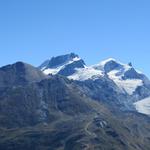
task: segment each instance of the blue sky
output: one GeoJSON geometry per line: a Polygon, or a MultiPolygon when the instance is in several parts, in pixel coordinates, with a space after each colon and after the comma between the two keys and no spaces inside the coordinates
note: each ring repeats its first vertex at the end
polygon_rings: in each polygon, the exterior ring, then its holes
{"type": "Polygon", "coordinates": [[[19,60],[24,61],[37,66],[46,59],[55,56],[71,52],[75,52],[81,56],[87,64],[94,64],[108,57],[113,57],[121,61],[126,63],[131,61],[135,67],[147,74],[150,77],[150,24],[150,0],[0,0],[0,66],[18,61],[19,60]]]}

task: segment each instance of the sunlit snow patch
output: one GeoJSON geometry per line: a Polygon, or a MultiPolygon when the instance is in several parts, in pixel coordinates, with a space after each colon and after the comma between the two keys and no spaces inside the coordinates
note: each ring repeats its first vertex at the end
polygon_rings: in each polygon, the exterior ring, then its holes
{"type": "Polygon", "coordinates": [[[149,115],[150,115],[150,97],[149,97],[147,98],[146,98],[135,103],[134,104],[137,111],[144,114],[149,115]]]}
{"type": "Polygon", "coordinates": [[[85,67],[87,68],[77,69],[76,68],[76,73],[75,73],[67,78],[70,78],[68,79],[78,80],[82,81],[90,79],[97,79],[102,76],[103,76],[103,72],[101,70],[97,70],[91,67],[85,67]]]}

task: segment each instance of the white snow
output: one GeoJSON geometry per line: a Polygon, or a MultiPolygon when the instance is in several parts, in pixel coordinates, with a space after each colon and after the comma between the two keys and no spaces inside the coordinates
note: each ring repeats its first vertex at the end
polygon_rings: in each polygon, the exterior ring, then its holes
{"type": "Polygon", "coordinates": [[[75,57],[75,59],[74,57],[72,61],[75,62],[73,61],[78,61],[82,59],[79,57],[75,57]]]}
{"type": "Polygon", "coordinates": [[[46,75],[51,74],[55,75],[56,74],[61,70],[65,68],[66,66],[67,65],[68,65],[76,61],[78,61],[82,59],[78,57],[76,57],[71,60],[67,62],[65,62],[65,63],[60,65],[55,68],[51,68],[45,69],[43,71],[46,75]]]}
{"type": "MultiPolygon", "coordinates": [[[[69,79],[78,80],[82,81],[90,79],[94,80],[99,78],[103,76],[104,76],[105,72],[104,68],[107,63],[111,61],[115,61],[117,63],[121,65],[121,66],[107,73],[108,77],[115,82],[118,87],[124,92],[129,93],[127,94],[132,95],[134,91],[135,91],[138,86],[142,86],[143,85],[143,81],[139,79],[129,79],[123,80],[122,77],[124,76],[125,72],[131,69],[133,67],[127,64],[124,64],[112,58],[110,58],[103,61],[98,64],[89,67],[85,66],[84,67],[86,68],[76,68],[76,72],[68,77],[69,79]]],[[[70,64],[76,61],[78,61],[82,58],[76,57],[71,60],[65,63],[60,65],[53,69],[54,68],[51,68],[43,70],[44,73],[47,74],[54,74],[54,75],[58,73],[58,72],[66,67],[66,65],[70,64]]]]}
{"type": "Polygon", "coordinates": [[[114,70],[108,73],[109,78],[113,80],[116,84],[122,91],[126,91],[129,95],[132,95],[134,91],[135,91],[138,86],[142,86],[143,85],[143,81],[139,79],[129,79],[123,80],[122,77],[127,70],[130,69],[127,65],[125,65],[124,70],[123,72],[119,70],[114,70]]]}
{"type": "Polygon", "coordinates": [[[95,65],[92,66],[95,68],[99,68],[104,69],[104,67],[108,62],[113,61],[117,63],[118,64],[119,64],[124,67],[125,70],[127,70],[132,67],[127,64],[121,63],[122,62],[115,60],[117,59],[111,58],[107,58],[109,59],[104,60],[99,63],[95,65]]]}
{"type": "Polygon", "coordinates": [[[122,66],[119,67],[117,68],[116,69],[111,71],[107,73],[108,77],[115,82],[118,87],[123,91],[121,92],[126,92],[130,95],[132,95],[134,91],[135,91],[138,86],[142,86],[143,84],[142,80],[138,79],[129,79],[123,80],[122,77],[124,76],[125,72],[131,69],[133,67],[127,64],[124,64],[120,62],[115,60],[116,59],[110,58],[108,59],[107,59],[103,61],[98,64],[93,66],[93,68],[97,69],[98,70],[103,70],[105,72],[104,68],[107,63],[111,61],[114,61],[122,66]]]}
{"type": "Polygon", "coordinates": [[[134,104],[137,111],[143,114],[150,115],[150,97],[146,98],[135,103],[134,104]]]}
{"type": "Polygon", "coordinates": [[[135,91],[138,86],[142,86],[143,84],[142,80],[134,79],[130,80],[132,79],[123,80],[117,79],[112,80],[116,83],[116,84],[122,91],[126,91],[129,95],[132,95],[134,91],[135,91]]]}
{"type": "Polygon", "coordinates": [[[105,64],[111,61],[113,61],[118,62],[113,58],[108,58],[108,59],[101,61],[98,65],[104,66],[105,64]]]}
{"type": "Polygon", "coordinates": [[[122,67],[115,69],[117,70],[113,70],[108,73],[107,74],[110,79],[114,81],[119,88],[124,92],[129,93],[127,94],[132,95],[134,91],[135,91],[138,86],[142,86],[143,84],[142,80],[138,79],[129,79],[123,80],[122,77],[124,76],[125,72],[132,68],[132,67],[127,64],[124,64],[119,62],[112,58],[110,58],[108,59],[103,61],[96,65],[90,66],[92,67],[88,67],[81,69],[75,69],[78,71],[72,75],[68,77],[70,79],[83,81],[85,80],[92,79],[94,80],[103,76],[105,73],[104,67],[106,63],[108,63],[110,61],[114,61],[120,64],[121,66],[122,67]]]}
{"type": "Polygon", "coordinates": [[[59,68],[51,69],[49,68],[44,70],[43,72],[47,75],[49,74],[53,74],[54,75],[58,73],[61,69],[60,68],[62,67],[57,67],[59,68]]]}
{"type": "Polygon", "coordinates": [[[91,79],[96,79],[102,76],[103,76],[103,72],[101,70],[97,70],[91,67],[85,67],[87,68],[77,69],[76,68],[76,73],[72,74],[74,75],[68,76],[69,79],[78,80],[82,81],[87,80],[93,78],[91,79]]]}

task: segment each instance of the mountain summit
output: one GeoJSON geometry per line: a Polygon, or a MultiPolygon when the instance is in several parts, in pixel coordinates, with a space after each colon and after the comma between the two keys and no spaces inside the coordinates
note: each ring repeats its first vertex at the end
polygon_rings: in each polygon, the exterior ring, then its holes
{"type": "Polygon", "coordinates": [[[59,74],[63,75],[68,76],[74,73],[75,73],[75,68],[84,68],[85,64],[83,60],[77,55],[73,53],[68,54],[55,57],[53,57],[49,60],[47,60],[38,67],[46,74],[59,74]]]}
{"type": "Polygon", "coordinates": [[[24,84],[40,81],[43,79],[49,78],[37,68],[30,65],[26,63],[22,62],[16,62],[16,63],[9,65],[4,66],[0,68],[0,87],[6,87],[10,86],[9,87],[13,85],[13,86],[18,85],[26,85],[24,84]]]}
{"type": "Polygon", "coordinates": [[[133,68],[134,67],[130,64],[132,63],[125,64],[118,61],[112,58],[105,60],[96,65],[93,65],[93,69],[94,68],[97,70],[102,70],[110,79],[114,81],[119,88],[123,91],[127,92],[130,95],[134,94],[134,93],[138,87],[141,87],[145,85],[150,85],[150,83],[148,79],[145,75],[133,68]]]}

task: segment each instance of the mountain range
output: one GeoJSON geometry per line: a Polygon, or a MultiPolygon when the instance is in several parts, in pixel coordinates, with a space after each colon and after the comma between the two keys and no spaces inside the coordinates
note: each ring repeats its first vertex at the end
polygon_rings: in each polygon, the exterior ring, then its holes
{"type": "MultiPolygon", "coordinates": [[[[50,74],[55,75],[57,74],[62,75],[77,82],[78,80],[78,84],[82,85],[84,89],[85,85],[87,90],[88,87],[88,91],[86,90],[83,91],[89,95],[93,95],[97,99],[102,99],[106,101],[108,98],[106,99],[106,96],[98,95],[100,94],[94,92],[98,92],[102,94],[104,94],[105,93],[109,95],[112,100],[112,95],[114,91],[115,93],[115,99],[118,99],[119,103],[123,103],[127,105],[133,109],[135,108],[138,112],[144,113],[144,111],[141,112],[141,109],[137,109],[140,107],[135,107],[138,105],[138,101],[142,101],[141,105],[145,106],[146,107],[142,109],[147,109],[147,104],[150,105],[148,101],[148,103],[144,103],[144,99],[150,97],[150,81],[144,74],[137,70],[132,66],[132,63],[125,64],[118,61],[112,58],[102,61],[96,65],[88,66],[85,63],[79,56],[73,53],[69,54],[56,57],[54,57],[51,59],[46,61],[39,66],[39,69],[44,72],[44,74],[48,75],[50,74]],[[94,88],[90,90],[89,88],[91,85],[91,81],[94,85],[94,88]],[[108,89],[109,91],[111,87],[112,92],[108,93],[108,89]],[[104,91],[101,93],[102,88],[104,91]],[[106,85],[109,85],[105,88],[105,87],[106,85]],[[125,100],[122,98],[125,97],[125,100]]],[[[150,115],[150,110],[149,113],[150,115]]]]}
{"type": "Polygon", "coordinates": [[[118,61],[112,58],[102,61],[96,65],[88,66],[86,64],[79,56],[73,53],[54,57],[45,61],[38,67],[33,66],[23,62],[18,62],[0,68],[0,149],[5,150],[150,150],[150,143],[150,80],[142,73],[134,68],[131,63],[125,64],[118,61]]]}

